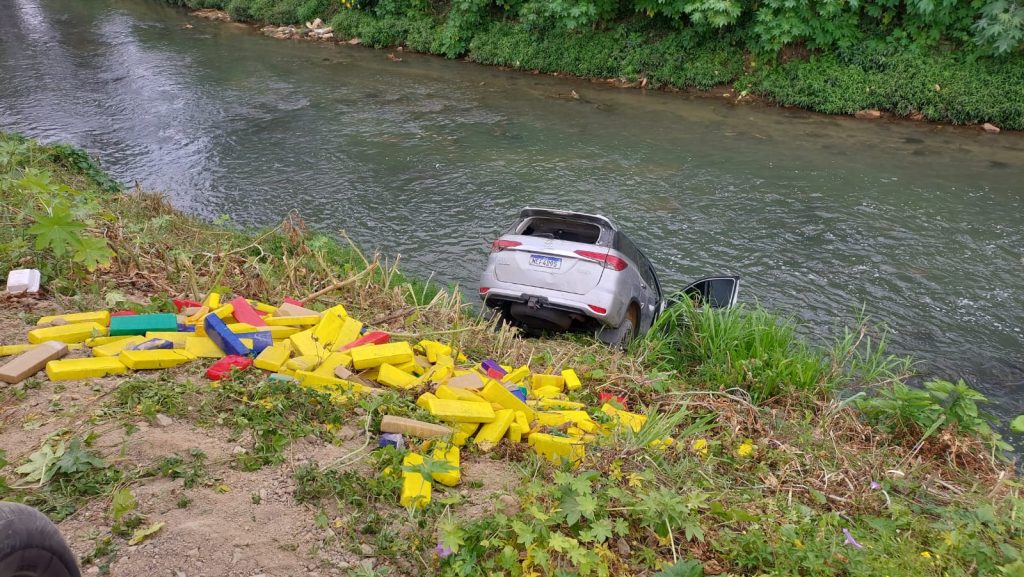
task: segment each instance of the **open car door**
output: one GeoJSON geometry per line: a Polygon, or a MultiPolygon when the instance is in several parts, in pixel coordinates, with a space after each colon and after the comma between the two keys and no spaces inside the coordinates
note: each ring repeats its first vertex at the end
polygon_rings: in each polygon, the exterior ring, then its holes
{"type": "Polygon", "coordinates": [[[712,308],[727,308],[736,304],[738,295],[740,276],[715,276],[703,278],[692,283],[670,297],[668,304],[670,306],[676,303],[684,297],[692,299],[697,307],[708,306],[712,308]]]}

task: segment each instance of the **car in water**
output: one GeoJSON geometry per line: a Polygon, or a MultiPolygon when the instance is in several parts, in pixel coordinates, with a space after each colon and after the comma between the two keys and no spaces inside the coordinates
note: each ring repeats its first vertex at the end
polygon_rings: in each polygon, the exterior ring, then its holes
{"type": "Polygon", "coordinates": [[[651,262],[629,237],[607,217],[561,210],[525,208],[508,231],[492,242],[488,263],[481,276],[479,293],[486,306],[502,316],[503,320],[532,332],[580,330],[593,331],[600,340],[612,346],[622,346],[647,332],[667,305],[683,297],[694,299],[697,304],[720,308],[735,305],[740,277],[726,275],[703,278],[674,293],[666,293],[651,262]]]}

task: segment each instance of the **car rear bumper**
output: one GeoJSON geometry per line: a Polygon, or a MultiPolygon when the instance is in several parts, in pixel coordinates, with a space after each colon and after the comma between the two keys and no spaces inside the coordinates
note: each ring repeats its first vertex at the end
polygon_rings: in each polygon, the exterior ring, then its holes
{"type": "Polygon", "coordinates": [[[612,295],[598,287],[586,294],[580,295],[536,287],[501,282],[492,276],[485,273],[481,280],[481,291],[486,288],[486,292],[480,292],[480,297],[488,307],[498,308],[510,303],[532,303],[543,308],[557,310],[587,318],[602,326],[619,326],[625,314],[626,303],[621,303],[612,295]],[[605,309],[606,313],[601,313],[592,309],[590,305],[605,309]]]}

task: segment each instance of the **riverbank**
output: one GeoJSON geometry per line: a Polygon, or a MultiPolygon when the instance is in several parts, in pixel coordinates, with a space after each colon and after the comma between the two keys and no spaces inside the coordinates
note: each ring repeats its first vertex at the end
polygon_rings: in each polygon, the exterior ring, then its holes
{"type": "Polygon", "coordinates": [[[555,467],[506,442],[490,452],[467,447],[463,454],[463,484],[453,489],[436,486],[432,505],[418,512],[398,507],[400,453],[361,450],[375,445],[379,412],[422,417],[413,391],[342,403],[250,373],[217,388],[208,385],[199,367],[59,384],[36,378],[2,390],[0,444],[5,452],[0,497],[28,501],[56,519],[85,563],[116,575],[152,573],[154,567],[191,574],[455,574],[655,573],[677,563],[674,574],[897,575],[986,575],[1019,571],[1024,505],[1011,466],[995,457],[997,440],[977,414],[974,395],[952,384],[936,383],[921,395],[894,385],[909,371],[906,362],[888,356],[869,327],[855,327],[828,351],[805,345],[787,323],[763,311],[703,312],[680,309],[664,317],[658,331],[625,354],[613,353],[582,337],[525,341],[491,328],[460,302],[458,293],[407,280],[383,261],[304,229],[300,215],[288,215],[277,228],[255,232],[225,229],[176,212],[155,194],[121,191],[90,158],[77,150],[2,136],[0,142],[3,266],[41,267],[47,293],[38,298],[5,297],[2,344],[17,342],[41,314],[101,308],[164,310],[172,297],[198,297],[215,288],[269,302],[296,296],[317,310],[340,303],[374,329],[391,331],[397,339],[438,338],[475,358],[494,358],[535,370],[573,365],[585,381],[572,400],[599,407],[601,393],[617,396],[650,423],[635,434],[615,434],[594,444],[578,467],[555,467]],[[13,469],[37,461],[60,440],[70,446],[77,438],[79,451],[102,460],[58,473],[48,482],[29,482],[13,469]],[[134,529],[163,522],[163,528],[139,546],[127,543],[134,529]],[[858,398],[837,401],[839,390],[864,390],[858,398]],[[672,436],[669,447],[649,441],[672,436]]]}
{"type": "Polygon", "coordinates": [[[455,9],[445,15],[423,12],[400,3],[386,9],[383,2],[361,9],[316,2],[263,2],[252,0],[167,0],[192,7],[221,8],[237,21],[274,25],[271,35],[281,38],[305,35],[304,23],[320,18],[331,27],[329,39],[352,41],[378,48],[396,47],[514,69],[604,80],[623,87],[714,90],[716,98],[723,96],[722,86],[728,87],[728,96],[738,101],[757,99],[783,106],[874,120],[884,115],[943,123],[985,126],[985,131],[1024,130],[1024,59],[1013,53],[999,57],[979,56],[975,50],[948,45],[926,47],[889,44],[881,37],[864,38],[862,46],[830,50],[810,50],[800,42],[773,53],[755,50],[738,32],[703,33],[666,26],[657,20],[636,16],[586,29],[560,30],[502,16],[479,15],[467,22],[456,21],[455,9]]]}

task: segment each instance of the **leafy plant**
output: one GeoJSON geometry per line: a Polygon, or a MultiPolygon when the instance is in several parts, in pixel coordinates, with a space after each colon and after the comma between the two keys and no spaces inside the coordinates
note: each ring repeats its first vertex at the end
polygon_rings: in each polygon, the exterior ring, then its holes
{"type": "Polygon", "coordinates": [[[1024,8],[1017,1],[1003,0],[994,0],[984,7],[981,18],[976,21],[972,28],[975,34],[975,42],[995,54],[1000,55],[1008,54],[1019,48],[1024,42],[1024,8]]]}
{"type": "Polygon", "coordinates": [[[981,437],[1002,450],[1013,450],[992,427],[996,420],[993,416],[981,411],[977,405],[987,402],[986,397],[966,384],[962,379],[954,383],[939,379],[926,381],[921,389],[913,388],[899,382],[879,390],[875,396],[855,401],[858,407],[874,425],[891,432],[908,434],[919,434],[923,431],[926,436],[943,429],[954,428],[962,433],[981,437]]]}

